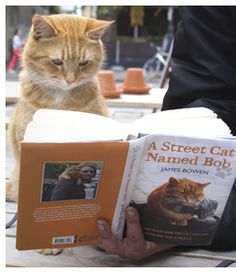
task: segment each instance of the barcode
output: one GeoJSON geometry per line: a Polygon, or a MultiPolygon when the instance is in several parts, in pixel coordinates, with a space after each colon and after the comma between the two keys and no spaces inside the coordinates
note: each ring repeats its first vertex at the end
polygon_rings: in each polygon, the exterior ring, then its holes
{"type": "Polygon", "coordinates": [[[56,245],[61,244],[70,244],[75,243],[76,237],[77,236],[63,236],[59,237],[53,237],[52,240],[52,244],[54,245],[58,244],[56,245]]]}

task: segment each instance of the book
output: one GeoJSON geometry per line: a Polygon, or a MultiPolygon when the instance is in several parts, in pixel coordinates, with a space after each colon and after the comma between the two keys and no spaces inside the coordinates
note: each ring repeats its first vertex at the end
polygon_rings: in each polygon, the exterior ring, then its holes
{"type": "Polygon", "coordinates": [[[87,113],[53,110],[40,110],[36,112],[31,123],[27,127],[24,139],[21,144],[21,156],[16,248],[21,250],[26,249],[69,247],[91,244],[101,243],[96,227],[96,220],[103,217],[111,224],[113,233],[121,238],[125,233],[125,208],[130,205],[134,206],[139,212],[144,235],[147,240],[178,245],[203,245],[210,244],[214,236],[236,176],[236,142],[227,125],[210,110],[203,108],[194,108],[160,112],[144,116],[132,124],[122,124],[109,118],[87,113]],[[85,165],[93,172],[92,179],[83,185],[83,194],[76,194],[76,186],[82,184],[70,182],[69,169],[81,169],[85,165]]]}

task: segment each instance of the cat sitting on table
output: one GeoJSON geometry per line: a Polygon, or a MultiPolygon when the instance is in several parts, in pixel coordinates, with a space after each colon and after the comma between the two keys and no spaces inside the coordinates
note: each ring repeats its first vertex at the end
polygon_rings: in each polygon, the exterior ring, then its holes
{"type": "Polygon", "coordinates": [[[97,71],[101,68],[104,58],[104,52],[103,45],[100,38],[103,33],[112,23],[112,22],[80,17],[73,15],[67,15],[62,14],[45,16],[33,15],[32,24],[22,55],[22,64],[23,68],[20,76],[21,94],[15,110],[12,115],[9,126],[9,134],[10,142],[16,163],[9,182],[7,182],[6,195],[8,201],[17,201],[18,195],[19,162],[20,154],[20,143],[22,139],[27,125],[31,120],[34,113],[39,109],[52,109],[69,110],[87,112],[107,116],[108,112],[104,99],[101,94],[96,78],[97,71]]]}

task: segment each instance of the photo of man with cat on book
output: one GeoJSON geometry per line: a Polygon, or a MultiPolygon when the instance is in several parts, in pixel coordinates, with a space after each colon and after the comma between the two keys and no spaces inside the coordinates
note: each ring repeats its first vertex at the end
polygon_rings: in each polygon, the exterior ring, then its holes
{"type": "Polygon", "coordinates": [[[48,182],[47,175],[48,177],[47,169],[52,171],[53,166],[55,170],[63,165],[65,165],[65,163],[45,163],[44,171],[42,199],[42,202],[49,201],[69,200],[80,199],[95,199],[98,187],[100,176],[96,176],[97,174],[97,168],[99,168],[99,174],[101,170],[101,163],[99,162],[94,163],[84,162],[82,163],[70,163],[72,164],[66,163],[66,167],[59,175],[57,179],[52,181],[48,182]]]}

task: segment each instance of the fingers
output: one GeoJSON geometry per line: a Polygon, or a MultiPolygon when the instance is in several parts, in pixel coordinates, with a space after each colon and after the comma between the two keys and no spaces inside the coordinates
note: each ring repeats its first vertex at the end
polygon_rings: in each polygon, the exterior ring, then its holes
{"type": "Polygon", "coordinates": [[[108,224],[105,220],[103,220],[99,219],[98,221],[97,219],[97,227],[101,238],[104,239],[108,239],[112,237],[112,233],[108,224]]]}
{"type": "Polygon", "coordinates": [[[143,258],[144,257],[145,247],[145,242],[142,230],[140,223],[140,220],[139,215],[136,209],[132,207],[128,207],[126,210],[127,230],[127,235],[125,248],[124,252],[124,256],[129,258],[131,259],[138,260],[143,258]]]}
{"type": "Polygon", "coordinates": [[[128,207],[126,210],[127,228],[127,245],[132,246],[130,247],[137,246],[142,246],[144,243],[144,238],[142,230],[138,213],[136,209],[132,207],[128,207]]]}
{"type": "Polygon", "coordinates": [[[126,208],[127,230],[127,238],[125,239],[119,238],[114,236],[111,231],[110,225],[106,221],[101,219],[97,221],[97,226],[100,236],[102,240],[103,248],[109,253],[116,254],[122,257],[127,257],[133,259],[139,259],[143,252],[144,246],[145,248],[145,243],[142,231],[139,220],[139,215],[135,208],[131,207],[126,208]]]}
{"type": "Polygon", "coordinates": [[[111,231],[110,225],[104,220],[99,219],[98,221],[97,219],[97,228],[100,236],[102,240],[102,244],[105,251],[109,253],[117,254],[119,251],[117,243],[117,239],[114,236],[111,231]]]}
{"type": "Polygon", "coordinates": [[[172,246],[159,244],[147,241],[145,241],[141,227],[139,215],[136,209],[132,207],[128,207],[126,210],[127,230],[127,236],[125,239],[116,237],[112,234],[110,226],[105,220],[100,219],[97,221],[97,225],[98,231],[102,240],[103,248],[109,253],[116,254],[121,257],[130,258],[128,259],[138,260],[157,252],[159,252],[170,248],[172,246]]]}

